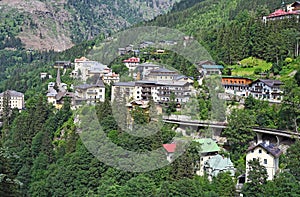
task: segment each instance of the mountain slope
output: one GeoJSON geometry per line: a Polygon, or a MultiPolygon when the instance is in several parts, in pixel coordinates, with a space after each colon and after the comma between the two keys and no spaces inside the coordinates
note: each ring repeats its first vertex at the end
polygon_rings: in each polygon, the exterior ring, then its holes
{"type": "Polygon", "coordinates": [[[93,0],[53,0],[49,1],[41,0],[2,0],[0,3],[0,17],[5,20],[0,20],[0,28],[4,30],[0,34],[0,41],[3,45],[1,48],[16,46],[9,43],[4,39],[15,39],[20,38],[27,48],[42,49],[53,49],[57,51],[64,50],[84,40],[91,39],[101,33],[108,34],[120,29],[128,27],[134,24],[145,20],[149,20],[160,14],[165,13],[170,10],[175,2],[179,2],[179,0],[117,0],[113,1],[93,0]]]}

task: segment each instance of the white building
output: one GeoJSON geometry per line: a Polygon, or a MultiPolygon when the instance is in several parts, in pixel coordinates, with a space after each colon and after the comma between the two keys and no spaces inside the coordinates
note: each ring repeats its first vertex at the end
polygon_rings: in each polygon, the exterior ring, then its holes
{"type": "Polygon", "coordinates": [[[254,160],[259,160],[261,165],[265,167],[266,167],[267,172],[268,176],[268,180],[273,180],[273,179],[279,168],[279,157],[282,153],[282,151],[277,147],[272,144],[269,144],[269,142],[264,142],[252,147],[251,147],[247,150],[246,161],[246,182],[250,181],[247,179],[249,172],[249,166],[248,162],[254,160]]]}
{"type": "Polygon", "coordinates": [[[74,98],[76,105],[78,105],[82,102],[93,103],[98,102],[96,101],[104,102],[105,98],[105,87],[102,81],[103,80],[98,80],[96,84],[83,84],[75,87],[75,98],[74,98]]]}
{"type": "Polygon", "coordinates": [[[111,72],[107,74],[104,74],[102,77],[103,82],[107,84],[116,83],[120,81],[120,77],[119,74],[113,73],[115,72],[111,72]]]}
{"type": "Polygon", "coordinates": [[[124,98],[128,101],[129,100],[146,100],[153,99],[154,102],[158,103],[162,103],[169,102],[172,94],[175,96],[175,102],[180,103],[185,103],[189,100],[193,93],[193,87],[190,83],[186,82],[176,81],[137,81],[133,82],[123,82],[115,83],[112,87],[112,102],[116,98],[124,98]]]}
{"type": "Polygon", "coordinates": [[[202,65],[198,67],[198,71],[199,71],[201,76],[217,75],[221,75],[222,74],[222,70],[225,68],[221,65],[202,65]]]}
{"type": "Polygon", "coordinates": [[[133,72],[140,63],[140,58],[132,57],[128,59],[123,61],[123,62],[125,65],[129,70],[129,72],[133,72]]]}
{"type": "Polygon", "coordinates": [[[24,109],[25,105],[24,100],[24,94],[13,90],[7,90],[7,91],[0,93],[0,107],[1,111],[3,110],[5,103],[4,103],[6,98],[7,99],[9,107],[12,109],[16,108],[17,109],[21,110],[24,109]]]}
{"type": "Polygon", "coordinates": [[[281,102],[281,101],[283,98],[283,90],[282,92],[281,87],[283,84],[282,82],[278,80],[262,79],[258,79],[249,84],[249,90],[251,94],[254,98],[259,99],[266,100],[270,102],[281,102]]]}
{"type": "Polygon", "coordinates": [[[96,75],[97,76],[101,76],[107,74],[111,72],[111,69],[107,67],[107,66],[95,61],[92,61],[84,57],[79,58],[81,59],[75,59],[75,67],[71,74],[72,77],[81,79],[84,81],[88,80],[87,79],[96,75]]]}
{"type": "Polygon", "coordinates": [[[198,170],[196,173],[197,175],[202,176],[205,174],[205,164],[208,160],[212,158],[216,155],[217,155],[220,150],[219,146],[217,144],[213,139],[209,138],[204,138],[200,139],[195,139],[194,141],[199,143],[201,146],[201,152],[199,166],[198,170]]]}
{"type": "Polygon", "coordinates": [[[139,72],[139,79],[137,76],[137,80],[144,80],[147,75],[149,75],[149,72],[152,70],[160,68],[160,66],[155,64],[149,63],[145,63],[138,65],[136,70],[137,72],[138,74],[139,72]]]}
{"type": "Polygon", "coordinates": [[[135,82],[120,82],[113,84],[111,94],[111,99],[112,103],[116,98],[126,98],[124,99],[128,102],[130,100],[139,100],[136,95],[137,91],[137,88],[135,86],[135,82]]]}
{"type": "Polygon", "coordinates": [[[167,159],[170,163],[171,162],[175,159],[173,157],[176,150],[176,144],[174,143],[170,144],[163,144],[163,148],[164,148],[166,152],[167,159]]]}
{"type": "Polygon", "coordinates": [[[159,68],[155,69],[149,70],[149,73],[144,77],[148,80],[155,81],[170,81],[174,80],[177,75],[178,77],[178,72],[174,71],[164,68],[159,68]]]}

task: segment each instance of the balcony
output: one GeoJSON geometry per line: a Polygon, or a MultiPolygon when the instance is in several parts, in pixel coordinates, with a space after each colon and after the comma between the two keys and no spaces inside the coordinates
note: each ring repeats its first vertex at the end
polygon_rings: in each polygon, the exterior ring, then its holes
{"type": "Polygon", "coordinates": [[[97,92],[91,91],[87,91],[87,94],[97,94],[97,92]]]}

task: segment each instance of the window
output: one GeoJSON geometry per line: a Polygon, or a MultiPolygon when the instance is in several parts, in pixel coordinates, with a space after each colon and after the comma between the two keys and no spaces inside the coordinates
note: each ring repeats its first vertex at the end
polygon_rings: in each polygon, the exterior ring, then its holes
{"type": "Polygon", "coordinates": [[[262,150],[260,148],[259,151],[260,155],[262,152],[262,150]]]}
{"type": "Polygon", "coordinates": [[[264,164],[267,164],[267,159],[264,159],[264,164]]]}

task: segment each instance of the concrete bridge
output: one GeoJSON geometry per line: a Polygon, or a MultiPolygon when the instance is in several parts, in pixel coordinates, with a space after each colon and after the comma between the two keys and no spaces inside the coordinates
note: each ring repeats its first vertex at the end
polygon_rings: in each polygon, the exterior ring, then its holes
{"type": "MultiPolygon", "coordinates": [[[[179,115],[173,115],[169,116],[163,116],[163,121],[167,123],[171,123],[181,125],[179,126],[196,127],[206,127],[214,129],[222,129],[220,130],[227,128],[227,122],[208,121],[206,120],[192,120],[191,117],[187,116],[179,115]]],[[[256,132],[257,136],[257,143],[259,143],[263,141],[264,137],[272,136],[275,137],[276,143],[279,144],[286,138],[294,139],[296,138],[300,138],[300,133],[291,131],[283,130],[272,129],[268,128],[252,127],[253,131],[256,132]]]]}

